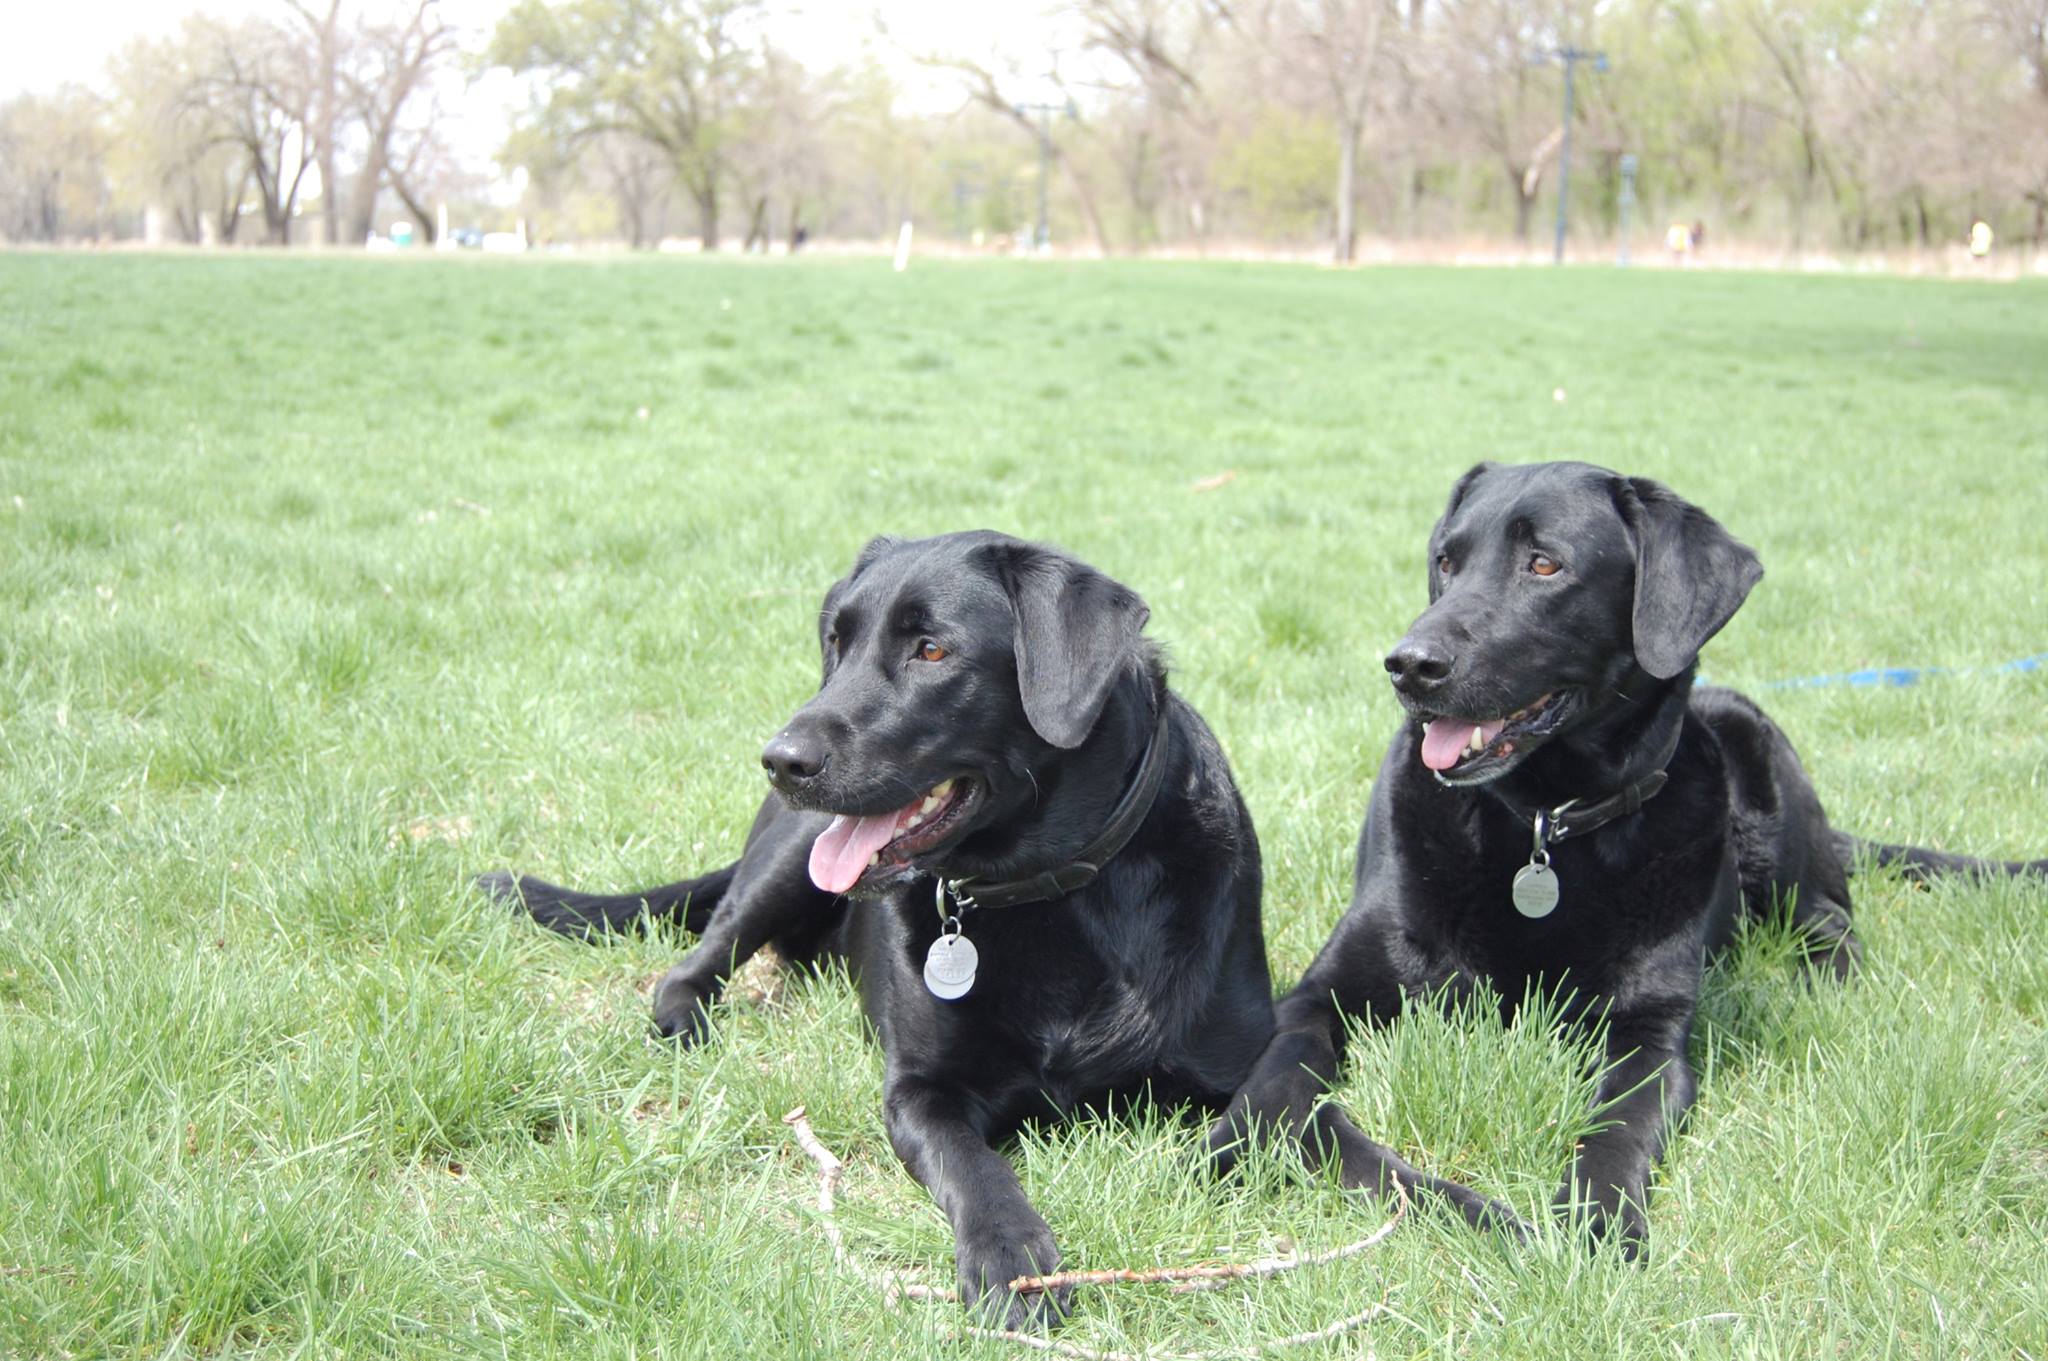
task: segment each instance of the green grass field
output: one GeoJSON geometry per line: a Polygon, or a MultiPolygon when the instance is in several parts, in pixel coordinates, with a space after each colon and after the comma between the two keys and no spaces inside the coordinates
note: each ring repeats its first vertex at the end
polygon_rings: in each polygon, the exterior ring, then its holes
{"type": "MultiPolygon", "coordinates": [[[[1291,983],[1342,909],[1366,786],[1399,715],[1378,659],[1424,601],[1423,539],[1454,476],[1475,460],[1581,457],[1668,480],[1761,550],[1769,575],[1704,664],[1742,686],[1884,663],[1975,668],[1910,689],[1794,688],[1765,694],[1841,825],[1965,851],[2048,854],[2048,676],[1987,669],[2048,647],[2048,286],[1606,271],[1328,271],[1291,267],[858,262],[369,260],[12,255],[0,257],[0,1346],[9,1356],[1012,1356],[941,1305],[893,1312],[835,1269],[810,1207],[816,1182],[778,1117],[801,1102],[848,1165],[843,1222],[863,1257],[951,1283],[947,1225],[890,1154],[879,1123],[879,1065],[845,979],[749,975],[706,1048],[678,1054],[645,1042],[645,987],[684,942],[564,943],[478,900],[468,877],[505,864],[591,888],[632,888],[730,859],[762,790],[757,749],[815,684],[814,607],[866,537],[988,526],[1062,543],[1141,591],[1187,693],[1225,741],[1262,836],[1275,979],[1291,983]]],[[[2048,1357],[2048,889],[1907,886],[1881,877],[1858,887],[1869,970],[1856,987],[1803,987],[1772,932],[1714,974],[1695,1051],[1702,1097],[1659,1182],[1646,1264],[1581,1252],[1555,1232],[1519,1251],[1424,1217],[1358,1260],[1194,1297],[1141,1286],[1083,1293],[1065,1339],[1093,1347],[1236,1352],[1389,1299],[1386,1318],[1305,1355],[2048,1357]]],[[[1383,1213],[1271,1157],[1222,1187],[1196,1170],[1200,1130],[1162,1115],[1034,1135],[1013,1154],[1073,1267],[1185,1264],[1356,1239],[1383,1213]]],[[[1586,1121],[1583,1055],[1537,1025],[1428,1014],[1359,1046],[1341,1097],[1406,1156],[1540,1214],[1586,1121]]]]}

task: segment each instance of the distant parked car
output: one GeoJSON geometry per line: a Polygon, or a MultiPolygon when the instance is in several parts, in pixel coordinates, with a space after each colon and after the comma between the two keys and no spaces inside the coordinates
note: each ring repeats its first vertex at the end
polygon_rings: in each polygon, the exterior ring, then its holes
{"type": "Polygon", "coordinates": [[[482,247],[484,234],[480,229],[473,227],[462,227],[451,230],[450,238],[456,247],[475,249],[482,247]]]}

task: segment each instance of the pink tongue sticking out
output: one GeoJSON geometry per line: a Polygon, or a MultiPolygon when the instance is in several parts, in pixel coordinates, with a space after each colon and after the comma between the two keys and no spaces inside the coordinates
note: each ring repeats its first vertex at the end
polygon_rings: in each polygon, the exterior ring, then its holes
{"type": "Polygon", "coordinates": [[[1482,745],[1489,744],[1505,726],[1506,719],[1473,721],[1468,719],[1438,718],[1425,723],[1421,753],[1423,762],[1430,770],[1440,772],[1452,768],[1467,751],[1474,728],[1478,728],[1482,735],[1482,745]]]}
{"type": "Polygon", "coordinates": [[[823,891],[842,894],[856,882],[874,855],[895,836],[900,822],[921,805],[920,799],[902,809],[879,815],[836,815],[814,841],[809,858],[809,873],[814,884],[823,891]]]}

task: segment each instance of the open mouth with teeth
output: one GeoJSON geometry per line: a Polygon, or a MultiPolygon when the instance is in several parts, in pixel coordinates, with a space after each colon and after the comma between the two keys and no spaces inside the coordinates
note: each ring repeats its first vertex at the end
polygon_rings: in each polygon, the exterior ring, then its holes
{"type": "Polygon", "coordinates": [[[1467,783],[1505,773],[1508,768],[1554,732],[1564,716],[1566,692],[1549,692],[1505,717],[1484,719],[1446,716],[1431,718],[1424,723],[1421,755],[1424,764],[1446,783],[1467,783]]]}
{"type": "Polygon", "coordinates": [[[862,882],[877,882],[951,840],[962,829],[981,787],[972,779],[961,777],[944,780],[901,808],[875,815],[837,814],[814,841],[809,858],[809,872],[814,885],[829,893],[846,893],[862,882]]]}

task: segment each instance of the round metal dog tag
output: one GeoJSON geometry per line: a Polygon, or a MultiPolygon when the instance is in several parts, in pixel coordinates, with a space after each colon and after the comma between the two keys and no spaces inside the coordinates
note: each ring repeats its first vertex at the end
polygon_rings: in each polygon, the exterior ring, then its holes
{"type": "Polygon", "coordinates": [[[1517,872],[1512,883],[1511,894],[1515,908],[1525,917],[1535,919],[1546,917],[1555,909],[1559,900],[1559,885],[1557,876],[1546,864],[1530,863],[1517,872]]]}
{"type": "Polygon", "coordinates": [[[941,1000],[956,1000],[966,995],[974,986],[978,965],[978,952],[973,944],[963,936],[955,934],[942,934],[931,944],[923,969],[923,978],[928,991],[941,1000]]]}

